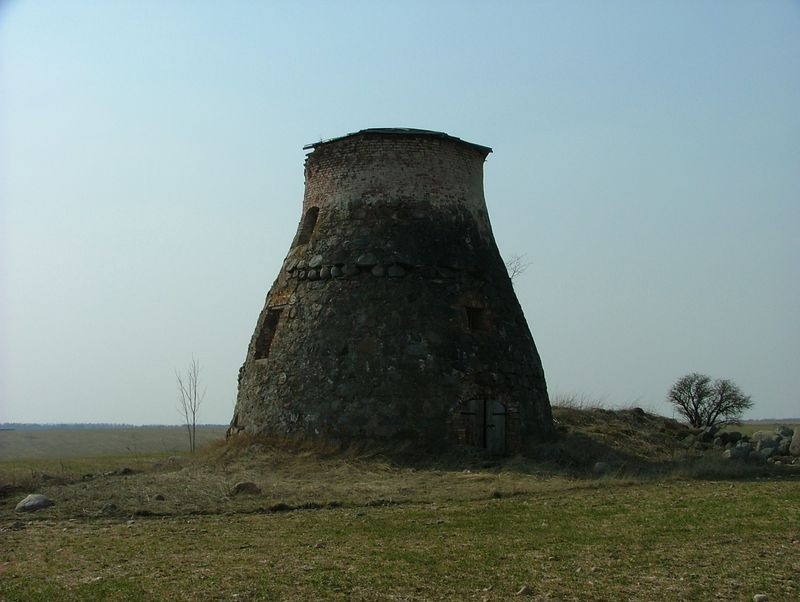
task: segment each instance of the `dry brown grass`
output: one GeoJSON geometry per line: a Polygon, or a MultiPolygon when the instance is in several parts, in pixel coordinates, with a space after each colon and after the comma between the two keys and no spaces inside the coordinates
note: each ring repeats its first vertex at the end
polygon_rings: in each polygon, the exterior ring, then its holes
{"type": "Polygon", "coordinates": [[[170,461],[164,454],[54,461],[0,462],[0,479],[19,489],[0,499],[0,600],[323,599],[361,600],[508,599],[526,583],[540,599],[737,599],[765,591],[780,600],[798,597],[800,482],[792,469],[723,473],[735,464],[686,452],[678,441],[685,431],[673,421],[637,411],[555,407],[562,438],[530,450],[532,454],[497,460],[466,449],[435,456],[421,455],[408,448],[339,448],[308,441],[249,438],[209,445],[194,457],[170,461]],[[12,508],[28,486],[55,499],[57,505],[32,515],[16,516],[12,508]],[[233,484],[246,480],[256,482],[262,493],[233,496],[233,484]],[[599,479],[590,469],[595,460],[610,462],[615,469],[599,479]]]}

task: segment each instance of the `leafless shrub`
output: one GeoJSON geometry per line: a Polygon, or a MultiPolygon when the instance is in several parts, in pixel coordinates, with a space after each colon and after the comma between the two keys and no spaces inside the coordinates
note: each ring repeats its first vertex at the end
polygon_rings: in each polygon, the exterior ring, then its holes
{"type": "Polygon", "coordinates": [[[527,261],[527,254],[512,254],[505,262],[505,266],[512,282],[519,276],[521,276],[530,267],[531,262],[527,261]]]}
{"type": "Polygon", "coordinates": [[[177,407],[179,412],[184,417],[188,435],[190,452],[194,453],[196,449],[196,427],[199,410],[205,395],[205,388],[201,394],[199,390],[200,378],[200,365],[197,359],[193,355],[185,375],[176,370],[176,377],[179,395],[177,407]]]}

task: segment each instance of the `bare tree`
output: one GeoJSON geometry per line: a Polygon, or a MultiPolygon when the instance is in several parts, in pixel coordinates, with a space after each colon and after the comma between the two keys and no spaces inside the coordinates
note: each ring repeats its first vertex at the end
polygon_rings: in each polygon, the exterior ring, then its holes
{"type": "Polygon", "coordinates": [[[201,392],[199,391],[200,377],[200,364],[193,355],[185,375],[176,370],[176,376],[179,394],[177,407],[179,412],[185,420],[189,441],[190,452],[194,453],[196,449],[196,427],[199,410],[205,395],[205,389],[201,392]]]}
{"type": "Polygon", "coordinates": [[[527,254],[513,254],[505,262],[505,266],[512,282],[519,276],[523,274],[530,267],[531,262],[527,261],[527,254]]]}
{"type": "Polygon", "coordinates": [[[670,389],[668,393],[668,401],[673,404],[679,413],[684,416],[693,427],[713,426],[738,422],[743,412],[754,404],[751,398],[743,393],[736,384],[727,379],[718,379],[712,382],[709,376],[697,373],[691,373],[680,378],[670,389]]]}

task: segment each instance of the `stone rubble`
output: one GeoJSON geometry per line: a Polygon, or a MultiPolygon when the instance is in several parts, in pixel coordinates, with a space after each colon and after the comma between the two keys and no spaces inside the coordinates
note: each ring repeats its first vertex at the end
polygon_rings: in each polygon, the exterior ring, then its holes
{"type": "Polygon", "coordinates": [[[800,428],[796,429],[785,425],[780,425],[772,431],[757,431],[750,435],[743,434],[737,431],[723,431],[716,427],[706,427],[702,429],[698,429],[684,438],[682,442],[685,447],[698,450],[719,449],[725,459],[756,462],[767,462],[773,464],[791,464],[800,465],[800,428]],[[796,441],[797,445],[793,446],[796,441]]]}

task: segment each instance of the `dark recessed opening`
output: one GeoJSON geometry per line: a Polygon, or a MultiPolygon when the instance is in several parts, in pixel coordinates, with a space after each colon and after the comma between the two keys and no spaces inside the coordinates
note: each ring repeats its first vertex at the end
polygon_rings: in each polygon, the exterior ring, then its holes
{"type": "Polygon", "coordinates": [[[483,308],[471,307],[466,307],[467,327],[472,331],[483,331],[487,329],[488,323],[486,312],[483,308]]]}
{"type": "Polygon", "coordinates": [[[277,327],[283,308],[269,308],[261,330],[256,340],[255,347],[255,360],[264,359],[268,356],[271,345],[274,338],[277,327]]]}
{"type": "Polygon", "coordinates": [[[310,207],[307,211],[303,219],[302,226],[298,235],[296,245],[307,244],[310,240],[315,228],[319,212],[319,207],[310,207]]]}

